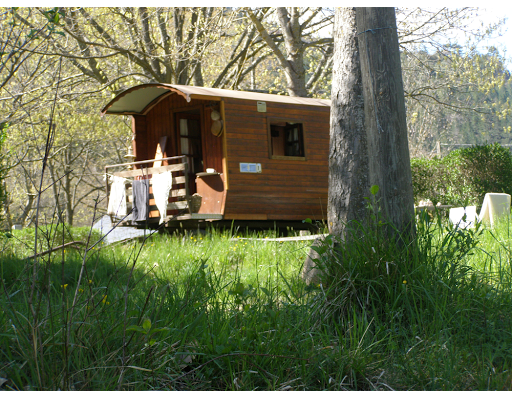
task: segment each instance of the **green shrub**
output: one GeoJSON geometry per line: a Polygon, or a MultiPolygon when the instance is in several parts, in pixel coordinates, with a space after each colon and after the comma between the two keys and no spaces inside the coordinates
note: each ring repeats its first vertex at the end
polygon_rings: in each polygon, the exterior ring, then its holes
{"type": "Polygon", "coordinates": [[[416,202],[429,198],[434,204],[439,203],[459,206],[474,205],[481,206],[486,192],[512,194],[512,156],[509,150],[497,144],[488,145],[477,145],[467,148],[453,151],[443,158],[436,157],[432,159],[421,158],[411,159],[411,165],[414,195],[416,202]]]}

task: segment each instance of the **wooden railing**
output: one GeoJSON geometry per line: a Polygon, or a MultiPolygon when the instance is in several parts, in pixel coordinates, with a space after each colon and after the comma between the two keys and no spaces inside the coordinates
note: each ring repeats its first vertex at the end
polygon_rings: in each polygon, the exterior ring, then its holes
{"type": "MultiPolygon", "coordinates": [[[[171,171],[173,179],[173,188],[171,189],[169,197],[177,200],[169,203],[168,202],[167,210],[188,210],[188,214],[192,214],[191,207],[188,177],[188,165],[187,156],[177,156],[158,159],[148,160],[105,166],[106,184],[106,190],[107,198],[109,198],[109,175],[130,179],[139,177],[150,181],[150,194],[149,198],[150,202],[148,219],[159,217],[154,213],[158,210],[156,206],[151,204],[153,197],[151,190],[151,181],[150,176],[161,173],[171,171]],[[175,162],[172,164],[156,167],[151,167],[143,168],[146,165],[156,161],[160,161],[175,162]],[[139,165],[140,169],[111,172],[112,168],[126,167],[139,165]]],[[[128,210],[130,211],[131,197],[133,197],[131,184],[128,184],[126,192],[128,210]]]]}

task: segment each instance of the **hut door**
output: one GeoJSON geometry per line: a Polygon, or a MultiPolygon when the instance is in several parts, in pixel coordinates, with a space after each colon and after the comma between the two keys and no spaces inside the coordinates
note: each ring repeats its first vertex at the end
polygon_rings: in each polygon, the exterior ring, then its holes
{"type": "Polygon", "coordinates": [[[187,155],[189,166],[189,182],[190,194],[195,193],[195,174],[199,172],[203,172],[203,165],[200,114],[177,113],[176,116],[178,136],[179,155],[187,155]]]}

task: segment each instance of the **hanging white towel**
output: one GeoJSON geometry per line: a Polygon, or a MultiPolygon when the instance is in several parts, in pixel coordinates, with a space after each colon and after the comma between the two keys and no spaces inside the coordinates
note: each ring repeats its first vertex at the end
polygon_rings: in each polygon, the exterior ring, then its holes
{"type": "Polygon", "coordinates": [[[123,217],[127,215],[126,195],[125,188],[125,184],[129,181],[125,178],[115,176],[111,176],[112,183],[111,187],[107,213],[110,215],[113,215],[117,217],[123,217]]]}
{"type": "Polygon", "coordinates": [[[157,174],[153,174],[151,181],[152,181],[153,196],[157,207],[160,213],[160,225],[164,222],[167,215],[167,206],[170,192],[172,188],[172,173],[169,171],[163,173],[157,174]]]}

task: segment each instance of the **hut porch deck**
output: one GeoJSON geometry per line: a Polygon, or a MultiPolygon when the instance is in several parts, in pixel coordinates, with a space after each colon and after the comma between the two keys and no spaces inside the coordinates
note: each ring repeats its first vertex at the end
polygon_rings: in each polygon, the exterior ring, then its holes
{"type": "MultiPolygon", "coordinates": [[[[183,174],[178,176],[173,176],[173,187],[169,193],[169,198],[177,201],[168,202],[167,210],[179,210],[178,214],[166,215],[164,219],[165,224],[174,224],[185,221],[205,221],[222,220],[225,216],[215,213],[196,213],[192,207],[188,183],[188,164],[186,156],[176,156],[159,159],[154,159],[135,162],[111,165],[105,166],[105,174],[126,178],[147,177],[165,172],[178,173],[183,174]],[[108,171],[113,168],[132,166],[142,166],[156,162],[157,161],[176,162],[173,164],[164,165],[157,167],[152,167],[121,171],[109,173],[108,171]]],[[[147,220],[143,221],[134,221],[128,218],[120,222],[118,226],[132,226],[143,227],[147,225],[152,227],[158,226],[160,219],[160,214],[154,202],[152,193],[149,194],[149,212],[147,220]]],[[[128,186],[126,195],[127,199],[127,206],[130,207],[134,197],[128,192],[132,189],[128,186]]],[[[109,197],[109,187],[108,178],[106,178],[106,189],[107,197],[109,197]]]]}

